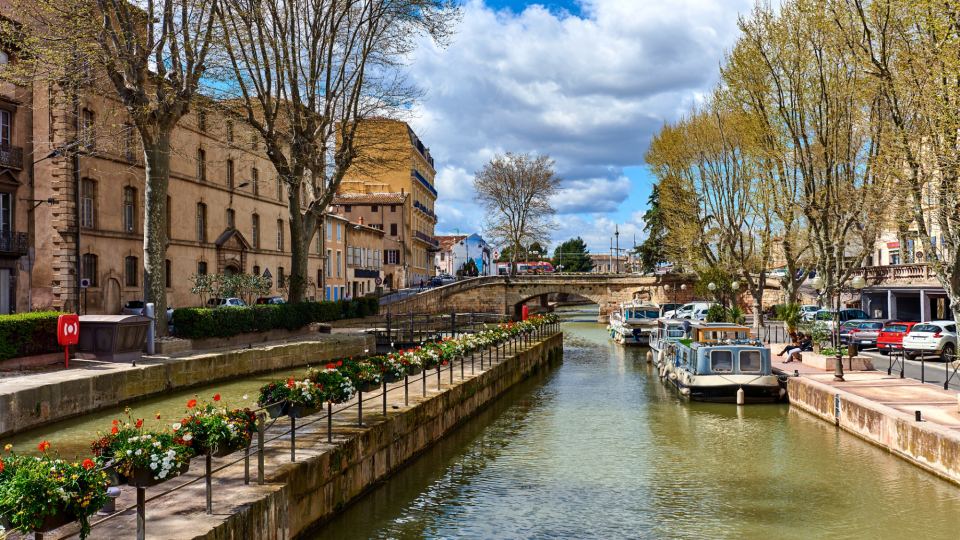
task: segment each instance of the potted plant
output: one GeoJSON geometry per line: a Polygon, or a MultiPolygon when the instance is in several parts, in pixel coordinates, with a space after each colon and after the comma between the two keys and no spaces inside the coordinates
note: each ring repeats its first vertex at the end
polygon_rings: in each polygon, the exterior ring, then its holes
{"type": "Polygon", "coordinates": [[[323,400],[333,403],[342,403],[347,401],[355,395],[356,389],[351,380],[347,377],[337,368],[342,366],[342,362],[328,364],[324,369],[314,368],[308,368],[307,378],[317,386],[323,400]]]}
{"type": "Polygon", "coordinates": [[[312,414],[318,410],[325,401],[323,393],[310,379],[300,381],[290,378],[286,383],[275,381],[261,387],[258,405],[266,407],[269,415],[273,418],[284,415],[296,418],[312,414]]]}
{"type": "Polygon", "coordinates": [[[189,469],[190,459],[195,453],[191,445],[193,434],[185,431],[163,432],[143,430],[143,420],[137,420],[134,426],[116,422],[105,444],[103,439],[93,443],[94,447],[101,446],[96,459],[99,464],[106,465],[112,462],[118,474],[127,478],[128,485],[132,486],[151,487],[184,473],[189,469]]]}
{"type": "Polygon", "coordinates": [[[406,366],[397,355],[393,354],[387,354],[389,355],[372,357],[368,361],[372,364],[380,369],[384,383],[393,383],[402,379],[406,374],[406,366]]]}
{"type": "Polygon", "coordinates": [[[365,361],[351,361],[344,362],[342,367],[345,375],[349,378],[355,387],[360,389],[361,392],[369,392],[378,389],[381,385],[382,375],[380,369],[372,363],[365,361]]]}
{"type": "Polygon", "coordinates": [[[253,432],[256,428],[256,415],[248,409],[238,409],[230,410],[221,404],[221,396],[218,394],[213,397],[214,404],[197,404],[195,400],[191,400],[195,407],[189,407],[192,414],[174,426],[174,433],[188,433],[192,435],[191,446],[197,454],[209,454],[214,457],[221,457],[231,454],[249,446],[253,432]]]}
{"type": "Polygon", "coordinates": [[[85,539],[90,533],[89,517],[110,500],[107,494],[108,483],[106,474],[98,468],[93,460],[87,459],[82,462],[70,462],[60,459],[58,454],[51,455],[47,453],[51,443],[44,441],[39,446],[42,457],[21,456],[14,453],[0,458],[0,521],[5,529],[19,531],[25,534],[31,532],[48,532],[75,521],[80,522],[80,538],[85,539]]]}

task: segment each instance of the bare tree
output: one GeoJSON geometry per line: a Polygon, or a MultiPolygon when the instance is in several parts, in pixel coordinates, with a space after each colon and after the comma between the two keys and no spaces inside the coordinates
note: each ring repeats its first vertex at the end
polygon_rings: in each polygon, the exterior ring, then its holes
{"type": "Polygon", "coordinates": [[[486,210],[485,231],[495,244],[511,246],[511,275],[516,275],[516,254],[519,248],[534,242],[545,244],[549,242],[551,232],[558,227],[553,219],[555,211],[550,202],[551,197],[561,192],[562,178],[558,177],[553,170],[554,162],[547,156],[531,157],[530,153],[516,154],[508,152],[503,156],[497,155],[479,171],[475,173],[473,184],[475,192],[474,199],[486,210]]]}
{"type": "Polygon", "coordinates": [[[375,119],[404,117],[423,93],[404,79],[404,58],[415,49],[417,34],[425,34],[440,44],[445,43],[460,12],[452,0],[225,0],[220,20],[225,34],[227,64],[237,99],[222,102],[224,107],[242,117],[264,140],[267,153],[287,191],[292,263],[289,301],[303,301],[307,284],[308,249],[322,217],[348,171],[365,161],[380,167],[388,157],[384,149],[397,145],[389,130],[378,130],[375,119]]]}
{"type": "Polygon", "coordinates": [[[74,101],[78,104],[81,91],[99,95],[108,90],[95,85],[104,78],[111,94],[121,101],[141,141],[145,166],[144,215],[144,300],[156,304],[156,331],[164,335],[167,329],[165,283],[167,196],[170,172],[171,136],[180,119],[189,112],[207,67],[207,59],[214,44],[218,0],[92,0],[14,0],[12,15],[27,28],[17,45],[38,61],[29,75],[36,82],[50,82],[73,94],[74,101]]]}

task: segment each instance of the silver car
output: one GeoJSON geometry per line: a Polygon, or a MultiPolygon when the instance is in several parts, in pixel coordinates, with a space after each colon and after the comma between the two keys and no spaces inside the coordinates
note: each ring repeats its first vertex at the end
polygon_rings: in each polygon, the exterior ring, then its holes
{"type": "MultiPolygon", "coordinates": [[[[122,310],[122,315],[143,315],[145,304],[143,300],[135,300],[126,302],[122,310]]],[[[168,321],[172,319],[174,309],[168,305],[167,310],[167,317],[168,321]]]]}

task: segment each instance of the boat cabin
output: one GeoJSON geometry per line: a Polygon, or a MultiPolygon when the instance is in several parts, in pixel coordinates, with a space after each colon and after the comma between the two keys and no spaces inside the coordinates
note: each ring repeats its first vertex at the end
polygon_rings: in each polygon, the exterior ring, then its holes
{"type": "Polygon", "coordinates": [[[714,323],[692,322],[688,328],[688,336],[677,341],[671,348],[674,361],[679,368],[688,370],[697,375],[717,374],[760,375],[769,375],[772,371],[770,350],[759,342],[750,338],[750,328],[726,323],[714,323]]]}

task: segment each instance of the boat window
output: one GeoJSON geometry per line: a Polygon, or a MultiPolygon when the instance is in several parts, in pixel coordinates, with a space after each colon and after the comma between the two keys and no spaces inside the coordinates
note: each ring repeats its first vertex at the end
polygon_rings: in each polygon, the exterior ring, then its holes
{"type": "Polygon", "coordinates": [[[710,353],[711,363],[711,371],[716,372],[731,372],[733,369],[733,358],[732,351],[726,350],[715,350],[710,353]]]}
{"type": "Polygon", "coordinates": [[[760,372],[762,368],[762,355],[760,351],[752,350],[745,350],[739,352],[739,358],[740,364],[739,368],[740,372],[760,372]]]}
{"type": "Polygon", "coordinates": [[[702,332],[702,340],[745,340],[749,339],[749,331],[739,331],[729,330],[725,331],[717,330],[707,331],[702,332]]]}
{"type": "Polygon", "coordinates": [[[680,338],[684,336],[683,330],[677,327],[669,327],[667,330],[667,336],[671,338],[680,338]]]}

